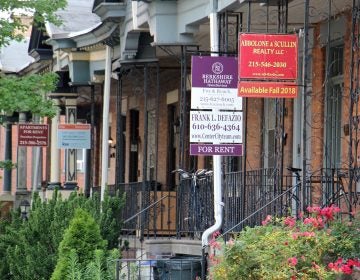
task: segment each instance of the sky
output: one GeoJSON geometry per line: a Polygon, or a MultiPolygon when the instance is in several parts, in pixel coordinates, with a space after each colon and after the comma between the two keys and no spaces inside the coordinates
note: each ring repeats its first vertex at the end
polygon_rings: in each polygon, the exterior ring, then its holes
{"type": "MultiPolygon", "coordinates": [[[[0,10],[0,18],[4,19],[8,19],[10,17],[11,13],[8,12],[10,11],[4,11],[0,10]]],[[[15,14],[25,13],[25,11],[20,9],[16,9],[12,12],[15,14]]],[[[30,12],[26,12],[26,14],[30,15],[31,14],[30,12]]]]}

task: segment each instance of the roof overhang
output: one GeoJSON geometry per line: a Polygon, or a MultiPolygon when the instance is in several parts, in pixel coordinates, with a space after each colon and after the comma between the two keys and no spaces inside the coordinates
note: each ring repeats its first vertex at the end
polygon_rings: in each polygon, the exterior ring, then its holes
{"type": "Polygon", "coordinates": [[[116,22],[120,22],[126,15],[126,4],[125,2],[121,2],[119,1],[118,3],[114,3],[104,2],[101,3],[95,7],[94,6],[93,12],[99,16],[103,22],[108,21],[116,22]]]}

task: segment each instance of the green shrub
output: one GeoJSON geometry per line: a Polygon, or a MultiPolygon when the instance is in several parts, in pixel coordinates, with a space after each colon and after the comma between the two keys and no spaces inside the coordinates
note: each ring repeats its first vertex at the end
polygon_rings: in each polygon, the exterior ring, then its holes
{"type": "Polygon", "coordinates": [[[77,209],[73,218],[70,223],[69,227],[65,231],[63,239],[60,243],[58,260],[53,274],[52,275],[51,280],[60,280],[67,279],[69,264],[69,257],[76,253],[78,263],[82,268],[94,260],[96,250],[105,250],[107,245],[106,241],[101,238],[99,226],[89,213],[81,209],[77,209]]]}
{"type": "Polygon", "coordinates": [[[80,208],[86,210],[95,220],[100,227],[101,237],[107,241],[108,249],[118,248],[117,237],[121,229],[121,222],[119,219],[123,205],[123,198],[119,197],[111,197],[106,194],[103,204],[103,211],[100,211],[100,199],[96,194],[91,198],[87,198],[74,192],[65,200],[55,191],[52,199],[44,203],[36,193],[33,198],[32,207],[28,221],[22,221],[18,211],[13,212],[10,221],[4,220],[0,222],[0,280],[16,279],[25,280],[49,280],[57,262],[59,245],[63,237],[64,232],[74,215],[75,210],[80,208]]]}

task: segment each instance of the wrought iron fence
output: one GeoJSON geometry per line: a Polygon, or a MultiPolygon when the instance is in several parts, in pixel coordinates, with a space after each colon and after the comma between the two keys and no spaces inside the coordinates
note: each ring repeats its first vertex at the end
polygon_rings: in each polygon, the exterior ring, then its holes
{"type": "MultiPolygon", "coordinates": [[[[176,234],[176,192],[172,191],[161,191],[161,184],[154,181],[148,181],[146,182],[123,183],[116,186],[112,185],[107,186],[107,192],[111,195],[118,193],[125,196],[125,203],[121,218],[124,223],[122,231],[126,235],[135,234],[141,238],[152,236],[168,236],[176,234]]],[[[100,187],[93,188],[93,191],[100,191],[100,187]]]]}
{"type": "Polygon", "coordinates": [[[306,180],[306,185],[302,186],[302,181],[292,175],[280,176],[279,171],[274,169],[263,169],[259,170],[249,171],[245,173],[245,178],[243,172],[234,172],[225,174],[225,186],[224,197],[225,207],[223,232],[240,232],[244,226],[251,226],[260,225],[267,215],[277,216],[296,215],[310,205],[317,205],[321,207],[336,205],[342,210],[341,214],[350,214],[354,209],[360,205],[360,174],[359,170],[337,169],[321,169],[317,172],[313,172],[306,180]]]}
{"type": "Polygon", "coordinates": [[[177,190],[177,237],[186,236],[192,238],[201,239],[202,232],[209,228],[214,222],[213,199],[213,183],[212,176],[206,176],[206,178],[197,181],[197,186],[193,186],[191,178],[181,180],[177,190]]]}
{"type": "Polygon", "coordinates": [[[294,207],[298,207],[296,204],[296,194],[292,191],[287,193],[287,190],[293,186],[293,176],[284,176],[280,179],[278,170],[272,169],[261,169],[259,170],[249,171],[245,173],[245,179],[243,172],[232,172],[225,174],[224,187],[224,202],[225,206],[224,211],[224,222],[223,231],[231,230],[231,232],[238,232],[245,226],[251,226],[260,225],[267,215],[287,215],[294,207]],[[242,223],[240,222],[246,219],[246,222],[242,223]],[[247,219],[250,215],[252,217],[247,219]]]}
{"type": "Polygon", "coordinates": [[[339,206],[343,213],[347,214],[352,212],[356,208],[360,206],[360,173],[358,168],[351,169],[331,168],[333,169],[322,168],[311,175],[307,181],[308,188],[311,192],[311,203],[323,207],[333,205],[339,206]]]}
{"type": "MultiPolygon", "coordinates": [[[[342,169],[321,169],[307,178],[305,189],[301,186],[302,180],[297,180],[295,176],[291,175],[281,177],[277,169],[261,169],[246,172],[244,177],[244,172],[232,172],[224,174],[224,217],[223,232],[240,232],[244,226],[251,226],[260,225],[267,215],[274,215],[281,216],[298,213],[310,205],[328,206],[334,204],[339,206],[343,213],[350,213],[354,208],[360,206],[360,174],[358,170],[351,171],[342,169]],[[308,205],[303,205],[303,196],[309,196],[308,205]],[[353,179],[353,185],[349,191],[349,183],[351,175],[353,179]]],[[[125,194],[125,206],[122,212],[122,218],[124,222],[123,233],[132,234],[142,238],[161,236],[172,236],[200,239],[202,232],[214,223],[213,202],[213,177],[209,176],[198,182],[198,186],[194,187],[189,179],[183,179],[175,191],[161,191],[161,186],[155,182],[140,182],[115,185],[108,186],[108,191],[111,196],[117,192],[125,194]]]]}

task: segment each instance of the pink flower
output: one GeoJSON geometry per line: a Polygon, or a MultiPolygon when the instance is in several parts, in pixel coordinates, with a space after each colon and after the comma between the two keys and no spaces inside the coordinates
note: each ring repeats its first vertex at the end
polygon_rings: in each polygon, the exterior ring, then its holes
{"type": "Polygon", "coordinates": [[[315,237],[315,232],[303,232],[301,235],[305,237],[315,237]]]}
{"type": "Polygon", "coordinates": [[[321,208],[317,206],[313,207],[309,206],[308,205],[307,210],[309,213],[319,214],[321,209],[321,208]]]}
{"type": "Polygon", "coordinates": [[[291,217],[286,217],[284,221],[284,225],[288,226],[288,227],[292,228],[294,227],[296,223],[296,219],[295,218],[290,216],[291,217]]]}
{"type": "Polygon", "coordinates": [[[216,265],[220,263],[219,257],[218,259],[215,255],[216,254],[211,254],[210,256],[209,254],[209,259],[211,264],[214,265],[216,265]]]}
{"type": "Polygon", "coordinates": [[[308,217],[310,218],[305,218],[304,220],[304,224],[309,224],[313,226],[315,228],[319,228],[319,229],[324,227],[324,222],[322,218],[320,217],[315,218],[313,217],[308,217]]]}
{"type": "Polygon", "coordinates": [[[319,270],[320,268],[321,267],[314,262],[312,262],[312,265],[315,270],[319,270]]]}
{"type": "Polygon", "coordinates": [[[345,274],[351,275],[352,274],[352,270],[350,266],[346,264],[345,264],[341,266],[341,271],[345,274]]]}
{"type": "Polygon", "coordinates": [[[296,257],[292,257],[288,259],[288,264],[291,266],[296,266],[298,262],[298,261],[296,257]]]}
{"type": "Polygon", "coordinates": [[[334,263],[330,263],[328,264],[328,268],[333,271],[340,272],[341,272],[348,275],[352,274],[352,268],[359,265],[360,267],[360,263],[359,260],[355,259],[350,259],[345,262],[347,263],[344,263],[342,258],[338,258],[338,260],[334,263]]]}
{"type": "Polygon", "coordinates": [[[304,216],[304,212],[300,211],[298,215],[301,220],[304,216]]]}
{"type": "Polygon", "coordinates": [[[220,250],[221,248],[221,244],[214,239],[213,239],[211,240],[210,240],[209,244],[213,249],[217,249],[220,250]]]}
{"type": "Polygon", "coordinates": [[[214,239],[218,236],[220,235],[220,231],[215,231],[212,235],[213,240],[214,239]]]}
{"type": "Polygon", "coordinates": [[[262,221],[262,225],[265,226],[266,225],[271,221],[272,217],[271,215],[267,215],[267,218],[266,216],[265,220],[262,221]]]}
{"type": "Polygon", "coordinates": [[[339,265],[343,263],[343,259],[342,258],[338,258],[336,262],[335,261],[335,265],[339,265]]]}
{"type": "Polygon", "coordinates": [[[328,220],[332,220],[334,219],[333,215],[336,213],[340,212],[340,208],[336,206],[332,205],[330,207],[326,207],[320,210],[320,215],[324,217],[328,220]]]}
{"type": "Polygon", "coordinates": [[[355,267],[353,266],[360,267],[360,261],[357,259],[349,259],[347,262],[347,264],[350,266],[352,266],[355,267]]]}

